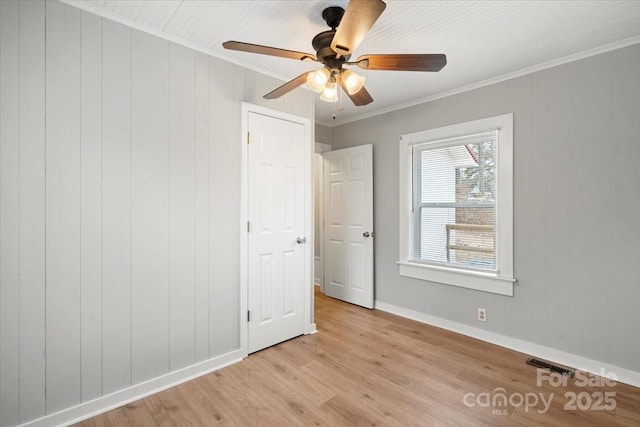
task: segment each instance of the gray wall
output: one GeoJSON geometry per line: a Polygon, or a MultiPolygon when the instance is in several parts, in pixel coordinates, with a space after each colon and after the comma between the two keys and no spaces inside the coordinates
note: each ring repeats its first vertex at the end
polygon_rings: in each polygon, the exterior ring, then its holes
{"type": "Polygon", "coordinates": [[[332,128],[322,125],[315,123],[315,142],[323,143],[325,144],[332,145],[332,128]]]}
{"type": "Polygon", "coordinates": [[[313,119],[313,93],[301,89],[276,102],[265,101],[260,97],[281,82],[53,1],[0,1],[0,426],[13,425],[49,414],[239,348],[238,256],[241,101],[248,101],[313,119]]]}
{"type": "Polygon", "coordinates": [[[333,149],[370,143],[374,144],[375,287],[377,300],[568,352],[639,372],[640,366],[640,247],[637,243],[640,229],[640,44],[417,106],[333,128],[333,149]],[[398,137],[404,134],[510,112],[514,113],[514,249],[516,284],[513,298],[400,277],[395,263],[398,258],[398,137]],[[488,320],[485,324],[475,320],[477,306],[487,308],[488,320]]]}

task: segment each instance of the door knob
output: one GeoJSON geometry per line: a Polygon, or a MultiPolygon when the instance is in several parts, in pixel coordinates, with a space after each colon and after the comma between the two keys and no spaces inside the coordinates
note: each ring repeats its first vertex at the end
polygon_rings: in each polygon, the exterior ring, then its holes
{"type": "Polygon", "coordinates": [[[362,236],[366,238],[370,237],[373,237],[374,235],[374,233],[372,232],[370,232],[366,231],[368,232],[363,232],[362,236]]]}
{"type": "Polygon", "coordinates": [[[306,237],[298,237],[296,241],[297,241],[298,244],[305,244],[306,242],[306,237]]]}

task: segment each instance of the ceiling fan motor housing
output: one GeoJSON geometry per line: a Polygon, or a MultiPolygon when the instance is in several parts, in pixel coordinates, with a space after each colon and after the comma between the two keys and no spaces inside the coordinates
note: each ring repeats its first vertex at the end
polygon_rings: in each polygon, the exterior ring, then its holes
{"type": "Polygon", "coordinates": [[[342,56],[338,57],[337,53],[331,48],[331,43],[336,33],[336,28],[338,27],[345,12],[343,8],[337,6],[333,6],[324,9],[322,16],[331,29],[320,33],[315,36],[312,41],[312,45],[316,53],[317,59],[324,63],[334,74],[339,73],[344,63],[349,60],[349,56],[342,56]]]}
{"type": "Polygon", "coordinates": [[[340,70],[345,62],[349,60],[349,56],[342,56],[338,59],[336,52],[331,47],[331,43],[336,32],[335,30],[330,30],[319,33],[312,39],[312,45],[316,53],[316,57],[322,62],[326,64],[328,68],[340,70]]]}

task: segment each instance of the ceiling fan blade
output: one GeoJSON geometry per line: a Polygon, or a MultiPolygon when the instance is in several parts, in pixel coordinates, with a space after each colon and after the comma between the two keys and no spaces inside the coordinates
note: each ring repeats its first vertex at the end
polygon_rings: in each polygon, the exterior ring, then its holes
{"type": "Polygon", "coordinates": [[[330,47],[338,54],[342,56],[350,56],[360,43],[387,6],[382,0],[351,0],[348,5],[334,36],[330,47]]]}
{"type": "Polygon", "coordinates": [[[282,96],[305,83],[306,83],[307,79],[307,75],[314,71],[310,71],[300,75],[263,96],[263,98],[268,99],[273,99],[278,98],[282,96]]]}
{"type": "Polygon", "coordinates": [[[271,47],[235,41],[228,41],[223,43],[223,47],[226,49],[254,53],[299,60],[309,60],[316,61],[315,55],[308,53],[294,51],[271,47]]]}
{"type": "Polygon", "coordinates": [[[361,106],[366,105],[374,101],[373,99],[364,86],[357,92],[351,96],[348,92],[345,84],[341,76],[338,76],[337,79],[345,94],[347,95],[356,106],[361,106]]]}
{"type": "Polygon", "coordinates": [[[381,54],[377,55],[364,55],[359,57],[355,63],[361,68],[368,70],[383,70],[406,71],[427,71],[436,72],[441,70],[447,64],[446,55],[442,54],[381,54]]]}

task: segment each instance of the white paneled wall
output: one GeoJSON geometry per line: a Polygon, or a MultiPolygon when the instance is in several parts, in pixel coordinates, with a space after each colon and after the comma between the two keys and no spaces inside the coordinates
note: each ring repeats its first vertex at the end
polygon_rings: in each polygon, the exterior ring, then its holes
{"type": "Polygon", "coordinates": [[[80,134],[82,145],[80,153],[80,210],[81,216],[80,231],[82,252],[80,270],[80,279],[82,286],[80,305],[82,308],[80,322],[82,326],[80,338],[82,356],[80,373],[81,385],[81,399],[86,401],[101,395],[102,335],[102,243],[102,195],[103,181],[102,158],[102,144],[103,140],[102,125],[103,100],[102,93],[102,21],[93,15],[82,14],[80,31],[82,36],[80,56],[82,61],[81,74],[80,100],[82,115],[80,134]]]}
{"type": "Polygon", "coordinates": [[[46,206],[45,214],[46,240],[45,250],[46,272],[46,387],[48,392],[46,406],[48,411],[58,411],[80,400],[80,374],[81,286],[80,267],[81,261],[80,208],[81,160],[80,118],[82,113],[80,106],[80,73],[81,67],[80,44],[80,11],[68,11],[56,5],[47,5],[46,64],[46,124],[45,128],[46,206]]]}
{"type": "Polygon", "coordinates": [[[45,365],[44,360],[44,296],[45,284],[44,275],[45,253],[43,212],[45,204],[44,181],[44,62],[44,24],[43,3],[33,7],[17,2],[7,3],[1,2],[0,7],[0,51],[3,57],[0,61],[0,170],[0,292],[0,324],[12,325],[11,330],[0,330],[0,424],[14,423],[21,417],[35,417],[44,410],[45,365]],[[22,134],[27,140],[24,144],[16,144],[22,134]],[[22,22],[14,18],[19,15],[23,17],[22,22]],[[33,39],[27,36],[34,33],[33,39]]]}
{"type": "Polygon", "coordinates": [[[45,113],[45,106],[41,101],[45,91],[44,40],[44,4],[30,6],[21,3],[20,12],[22,19],[20,23],[20,51],[25,53],[20,58],[19,64],[20,70],[29,70],[21,75],[19,87],[21,100],[19,109],[20,119],[20,138],[26,142],[20,145],[20,209],[20,320],[20,367],[19,371],[20,391],[20,412],[22,417],[29,417],[41,412],[44,407],[44,327],[45,283],[44,266],[45,262],[44,233],[45,222],[42,213],[45,209],[44,174],[45,157],[44,153],[45,135],[44,129],[45,113]]]}
{"type": "Polygon", "coordinates": [[[170,231],[169,140],[170,135],[169,76],[169,43],[144,33],[132,32],[131,71],[131,238],[131,365],[132,382],[137,383],[154,377],[169,370],[169,354],[165,350],[169,348],[169,274],[170,231]]]}
{"type": "Polygon", "coordinates": [[[131,30],[103,19],[102,24],[102,207],[102,236],[109,236],[102,243],[102,393],[109,393],[131,384],[131,178],[131,30]]]}
{"type": "Polygon", "coordinates": [[[170,45],[170,62],[169,104],[172,111],[169,124],[169,194],[170,198],[169,215],[169,298],[171,302],[169,309],[171,322],[169,326],[169,340],[172,344],[169,360],[171,371],[195,363],[195,250],[195,236],[202,233],[206,234],[206,229],[196,230],[195,214],[196,194],[195,175],[196,147],[195,128],[196,112],[195,51],[175,45],[170,45]]]}
{"type": "Polygon", "coordinates": [[[313,119],[313,95],[305,91],[294,92],[287,100],[269,104],[260,96],[280,83],[267,77],[53,1],[0,1],[0,426],[15,425],[82,404],[236,350],[239,345],[238,257],[241,100],[261,104],[313,119]]]}

